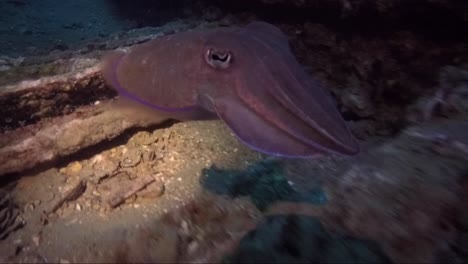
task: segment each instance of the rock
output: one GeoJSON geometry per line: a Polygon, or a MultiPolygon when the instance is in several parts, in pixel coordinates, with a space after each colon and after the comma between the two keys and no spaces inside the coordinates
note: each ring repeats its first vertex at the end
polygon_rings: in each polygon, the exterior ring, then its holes
{"type": "Polygon", "coordinates": [[[40,233],[36,235],[35,235],[31,238],[34,245],[37,247],[40,245],[41,238],[41,234],[40,233]]]}
{"type": "Polygon", "coordinates": [[[324,221],[338,225],[356,235],[377,241],[382,245],[384,251],[396,262],[434,262],[435,253],[453,240],[456,233],[456,224],[448,213],[458,207],[459,201],[457,194],[468,169],[465,155],[444,155],[434,151],[434,141],[419,135],[415,131],[444,135],[462,142],[468,142],[467,125],[456,124],[458,121],[446,121],[441,123],[425,124],[406,129],[400,136],[372,151],[355,161],[350,169],[337,179],[336,184],[329,186],[330,199],[340,202],[326,208],[328,216],[324,217],[324,221]],[[381,223],[385,223],[384,229],[381,223]]]}
{"type": "Polygon", "coordinates": [[[131,142],[135,144],[135,146],[142,145],[149,145],[155,141],[157,139],[153,137],[152,134],[146,131],[142,131],[137,133],[132,137],[131,142]]]}
{"type": "Polygon", "coordinates": [[[156,180],[153,176],[146,176],[144,177],[140,177],[135,180],[131,181],[127,181],[125,184],[121,184],[117,186],[114,185],[114,188],[111,189],[109,196],[107,200],[112,209],[124,203],[128,199],[132,197],[136,198],[135,194],[145,188],[156,180]]]}
{"type": "Polygon", "coordinates": [[[159,197],[164,194],[165,188],[164,182],[159,179],[156,178],[155,182],[154,182],[150,184],[144,189],[139,192],[138,192],[137,196],[142,198],[143,199],[148,199],[150,200],[155,199],[159,197]]]}
{"type": "Polygon", "coordinates": [[[372,242],[344,236],[326,231],[317,219],[311,218],[306,216],[292,215],[287,216],[270,216],[263,220],[256,229],[250,232],[241,240],[239,248],[232,254],[225,259],[225,263],[334,263],[391,263],[390,259],[385,255],[377,244],[372,242]]]}

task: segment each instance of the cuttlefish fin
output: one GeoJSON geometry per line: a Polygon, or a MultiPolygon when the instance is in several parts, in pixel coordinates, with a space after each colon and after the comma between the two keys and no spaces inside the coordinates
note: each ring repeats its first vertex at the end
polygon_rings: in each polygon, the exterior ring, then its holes
{"type": "Polygon", "coordinates": [[[277,27],[265,22],[259,21],[254,21],[256,22],[252,22],[245,27],[245,30],[247,30],[251,32],[255,35],[267,41],[272,41],[279,45],[283,46],[284,47],[288,47],[289,43],[287,36],[277,27]]]}
{"type": "Polygon", "coordinates": [[[160,111],[148,105],[143,104],[123,94],[121,90],[121,86],[116,73],[119,64],[127,53],[121,50],[116,50],[106,54],[102,59],[101,72],[106,83],[120,95],[108,104],[107,110],[116,111],[127,119],[135,123],[146,124],[156,124],[161,123],[169,119],[182,120],[198,120],[215,119],[214,115],[200,108],[194,108],[194,111],[186,112],[180,112],[160,111]]]}
{"type": "MultiPolygon", "coordinates": [[[[125,119],[131,122],[143,125],[152,124],[159,124],[171,118],[166,113],[157,113],[151,108],[133,101],[119,93],[119,96],[113,100],[109,102],[106,109],[121,115],[125,119]]],[[[113,89],[118,92],[120,91],[115,88],[120,86],[116,73],[117,66],[121,60],[126,54],[126,52],[119,50],[108,52],[102,59],[101,68],[101,72],[106,83],[113,89]]]]}
{"type": "Polygon", "coordinates": [[[323,151],[310,145],[306,145],[282,131],[278,129],[245,106],[242,102],[234,99],[225,97],[226,98],[217,99],[215,103],[215,108],[218,115],[242,142],[252,148],[260,152],[272,155],[288,157],[317,157],[325,155],[323,151]]]}
{"type": "Polygon", "coordinates": [[[104,79],[109,86],[115,89],[115,87],[119,87],[120,85],[117,78],[116,71],[120,61],[126,54],[127,53],[121,50],[116,50],[107,53],[104,55],[101,61],[101,72],[102,74],[104,79]]]}

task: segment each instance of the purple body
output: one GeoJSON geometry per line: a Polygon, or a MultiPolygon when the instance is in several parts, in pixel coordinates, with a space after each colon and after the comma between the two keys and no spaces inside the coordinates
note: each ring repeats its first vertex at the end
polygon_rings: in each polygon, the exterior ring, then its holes
{"type": "Polygon", "coordinates": [[[256,150],[273,155],[292,157],[316,157],[330,152],[348,155],[353,155],[359,151],[359,147],[336,108],[330,95],[306,73],[290,51],[287,38],[279,29],[272,25],[262,22],[253,22],[244,27],[219,28],[203,31],[192,31],[161,37],[134,47],[127,52],[113,52],[104,59],[103,68],[104,79],[122,95],[137,102],[168,113],[173,112],[177,120],[177,112],[204,111],[213,112],[227,124],[243,143],[256,150]]]}

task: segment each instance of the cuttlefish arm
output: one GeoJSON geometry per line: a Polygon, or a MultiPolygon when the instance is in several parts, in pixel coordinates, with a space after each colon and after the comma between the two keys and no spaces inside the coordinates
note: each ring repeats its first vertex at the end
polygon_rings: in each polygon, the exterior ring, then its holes
{"type": "Polygon", "coordinates": [[[277,27],[264,23],[258,22],[249,25],[239,32],[236,37],[237,41],[217,39],[221,42],[238,43],[231,48],[234,57],[236,53],[240,54],[237,61],[233,57],[232,70],[233,79],[236,83],[234,95],[219,97],[215,102],[217,112],[245,143],[261,151],[280,156],[317,156],[331,152],[349,155],[357,153],[359,149],[358,145],[335,106],[330,95],[314,80],[307,74],[291,53],[286,36],[281,33],[277,27]],[[237,120],[240,115],[243,120],[237,120]]]}
{"type": "Polygon", "coordinates": [[[198,113],[202,110],[215,113],[228,125],[239,139],[247,145],[256,150],[273,155],[295,157],[316,157],[330,152],[351,155],[359,151],[358,144],[347,128],[328,93],[306,73],[291,53],[286,36],[277,28],[272,25],[261,22],[254,22],[242,28],[234,27],[181,33],[156,39],[132,48],[129,52],[110,56],[104,62],[103,70],[106,81],[123,96],[161,112],[170,113],[175,119],[181,113],[198,113]]]}

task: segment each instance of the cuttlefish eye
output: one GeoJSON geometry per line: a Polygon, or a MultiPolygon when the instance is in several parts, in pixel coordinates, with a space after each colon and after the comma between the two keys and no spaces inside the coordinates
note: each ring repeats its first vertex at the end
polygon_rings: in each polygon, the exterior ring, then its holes
{"type": "Polygon", "coordinates": [[[216,50],[212,48],[210,48],[206,51],[205,56],[205,61],[212,67],[218,69],[225,69],[229,67],[232,62],[232,56],[231,52],[223,50],[216,50]]]}

